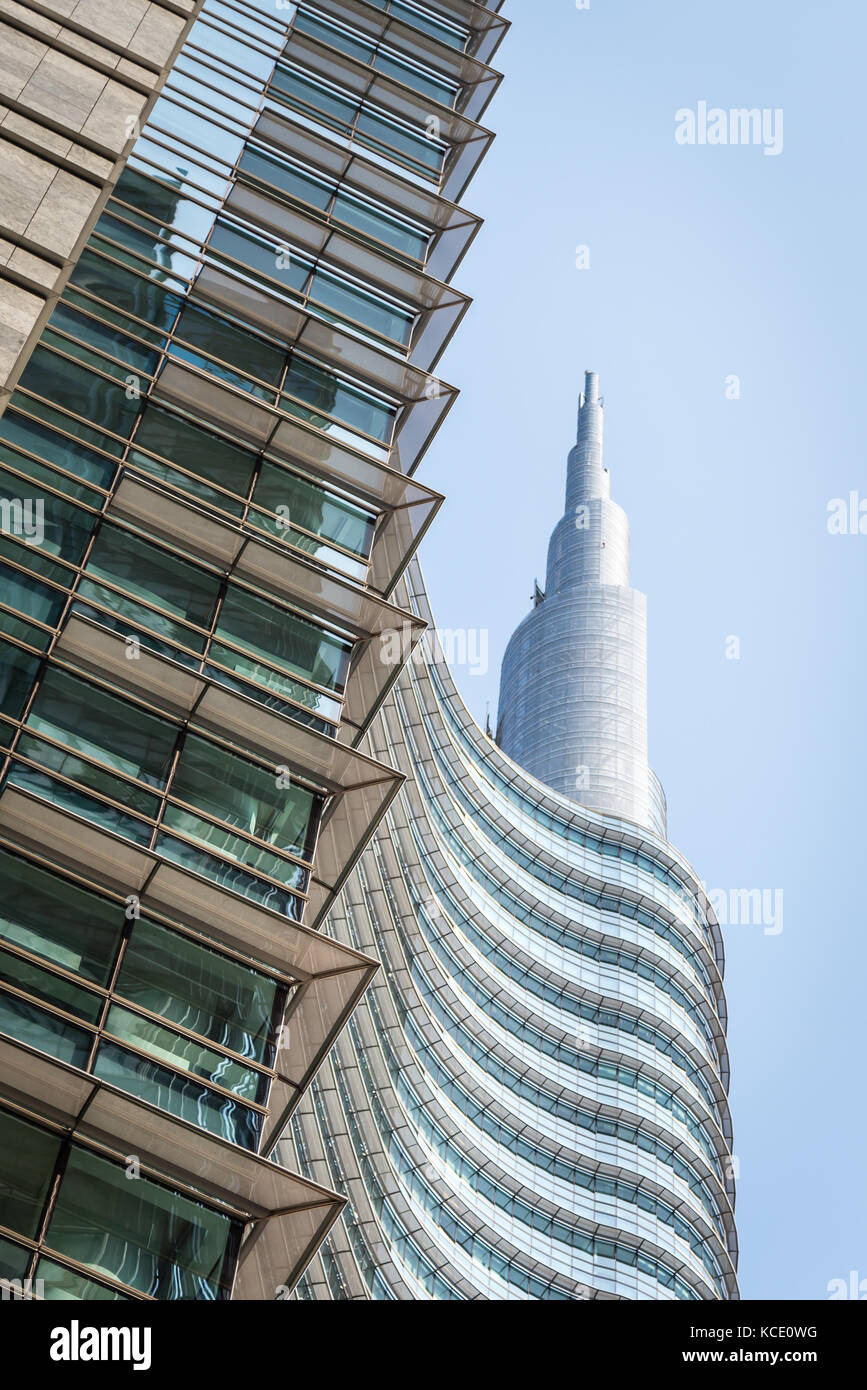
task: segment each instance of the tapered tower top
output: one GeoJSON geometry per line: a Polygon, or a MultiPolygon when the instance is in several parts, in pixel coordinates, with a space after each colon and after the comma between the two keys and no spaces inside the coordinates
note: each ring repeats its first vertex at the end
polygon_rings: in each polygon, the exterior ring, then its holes
{"type": "Polygon", "coordinates": [[[564,513],[550,539],[545,590],[511,639],[503,661],[497,739],[504,751],[539,780],[583,805],[664,831],[664,813],[647,760],[645,599],[630,587],[629,526],[625,512],[611,498],[610,478],[603,460],[604,411],[597,372],[586,371],[578,409],[577,440],[568,455],[564,513]]]}

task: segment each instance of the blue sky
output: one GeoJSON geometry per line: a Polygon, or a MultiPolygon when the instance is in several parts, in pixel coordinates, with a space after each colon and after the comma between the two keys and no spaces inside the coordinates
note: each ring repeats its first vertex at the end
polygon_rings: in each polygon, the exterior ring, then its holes
{"type": "Polygon", "coordinates": [[[421,476],[448,496],[421,556],[439,627],[487,629],[491,662],[486,676],[454,670],[461,692],[477,721],[495,717],[501,652],[544,574],[548,536],[562,512],[565,468],[584,368],[599,370],[606,403],[606,453],[614,496],[631,516],[633,585],[649,595],[650,755],[668,793],[671,837],[711,887],[783,889],[784,931],[767,936],[759,925],[727,929],[727,972],[743,1297],[823,1300],[832,1279],[867,1278],[865,1152],[865,693],[867,536],[828,534],[827,503],[855,491],[867,501],[863,419],[864,61],[867,9],[859,0],[733,0],[713,6],[689,0],[592,0],[588,11],[569,0],[514,0],[504,8],[515,26],[496,58],[507,79],[485,118],[499,136],[465,201],[487,222],[455,280],[475,301],[439,371],[463,393],[422,467],[421,476]],[[783,150],[774,158],[757,147],[676,144],[675,112],[704,100],[711,106],[783,109],[783,150]],[[589,247],[590,269],[576,270],[576,246],[589,247]],[[730,636],[740,638],[740,660],[725,657],[730,636]],[[740,400],[727,399],[726,381],[740,378],[740,400]]]}

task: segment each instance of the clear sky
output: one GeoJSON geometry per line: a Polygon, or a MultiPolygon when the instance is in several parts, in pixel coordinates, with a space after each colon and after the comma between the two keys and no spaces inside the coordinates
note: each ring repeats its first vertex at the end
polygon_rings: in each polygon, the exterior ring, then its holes
{"type": "Polygon", "coordinates": [[[501,653],[544,573],[548,535],[562,513],[565,470],[584,368],[599,370],[606,403],[606,454],[614,495],[631,517],[633,585],[649,595],[650,756],[668,794],[671,837],[711,888],[783,890],[783,931],[731,925],[726,932],[742,1294],[745,1298],[825,1299],[829,1280],[867,1279],[865,1048],[865,654],[867,650],[867,536],[828,534],[827,503],[855,491],[867,502],[864,432],[865,54],[867,13],[863,0],[656,0],[590,0],[509,0],[513,30],[495,59],[507,78],[485,119],[499,136],[465,201],[487,221],[455,280],[475,301],[439,371],[463,392],[419,474],[448,497],[421,554],[438,626],[489,632],[488,675],[455,668],[457,682],[475,719],[495,718],[501,653]],[[709,107],[783,110],[783,149],[771,157],[760,147],[677,144],[675,112],[709,107]],[[589,269],[576,269],[577,246],[589,247],[589,269]],[[740,378],[740,399],[726,398],[730,376],[740,378]],[[740,640],[740,660],[726,659],[730,637],[740,640]]]}

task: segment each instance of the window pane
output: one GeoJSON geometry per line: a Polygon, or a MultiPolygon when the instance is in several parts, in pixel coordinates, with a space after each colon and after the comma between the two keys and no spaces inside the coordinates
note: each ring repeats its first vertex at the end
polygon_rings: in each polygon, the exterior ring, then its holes
{"type": "MultiPolygon", "coordinates": [[[[76,311],[61,301],[49,321],[49,327],[58,329],[92,346],[99,351],[120,360],[132,370],[153,374],[160,360],[160,350],[165,346],[165,336],[131,325],[138,334],[151,340],[155,346],[148,347],[138,342],[120,329],[106,322],[76,311]]],[[[98,311],[97,307],[80,297],[80,304],[92,313],[98,311]]],[[[57,341],[57,346],[66,352],[74,351],[72,345],[65,341],[57,341]]]]}
{"type": "Polygon", "coordinates": [[[198,476],[200,483],[139,452],[139,448],[132,448],[129,459],[154,474],[213,501],[217,505],[239,516],[244,506],[220,495],[203,480],[208,480],[242,497],[246,496],[255,465],[255,455],[190,422],[151,403],[146,407],[135,437],[135,445],[153,452],[198,476]]]}
{"type": "Polygon", "coordinates": [[[239,169],[270,184],[295,197],[324,211],[331,201],[332,188],[316,177],[287,164],[277,157],[255,149],[246,148],[239,162],[239,169]]]}
{"type": "Polygon", "coordinates": [[[200,1043],[118,1005],[113,1005],[107,1014],[106,1031],[131,1046],[167,1063],[172,1067],[234,1092],[242,1099],[262,1104],[267,1096],[268,1077],[200,1043]]]}
{"type": "Polygon", "coordinates": [[[124,1168],[85,1150],[72,1148],[46,1239],[50,1246],[98,1273],[103,1273],[159,1299],[226,1299],[226,1257],[235,1232],[228,1218],[141,1176],[136,1182],[128,1182],[124,1168]]]}
{"type": "MultiPolygon", "coordinates": [[[[278,532],[286,533],[286,522],[323,537],[366,559],[369,555],[374,529],[374,519],[359,507],[326,493],[321,488],[265,460],[253,496],[254,503],[273,512],[283,509],[279,514],[284,524],[273,523],[278,532]]],[[[305,538],[300,535],[291,542],[305,549],[305,538]]],[[[315,543],[308,538],[306,543],[315,551],[315,543]]]]}
{"type": "Polygon", "coordinates": [[[36,1236],[61,1144],[60,1138],[0,1110],[0,1219],[0,1224],[30,1238],[36,1236]]]}
{"type": "MultiPolygon", "coordinates": [[[[15,1244],[5,1238],[0,1238],[0,1279],[22,1281],[25,1277],[30,1259],[30,1249],[15,1244]]],[[[7,1298],[14,1298],[14,1293],[4,1291],[7,1298]]]]}
{"type": "MultiPolygon", "coordinates": [[[[377,400],[361,390],[341,381],[309,360],[294,356],[284,384],[286,393],[307,403],[384,443],[390,441],[395,415],[395,408],[377,400]]],[[[311,422],[323,429],[331,428],[329,420],[310,415],[311,422]]]]}
{"type": "Polygon", "coordinates": [[[124,998],[254,1060],[269,1065],[273,1059],[271,1036],[277,996],[282,990],[273,979],[159,925],[140,918],[136,923],[123,960],[116,989],[124,998]]]}
{"type": "Polygon", "coordinates": [[[277,774],[254,765],[196,736],[187,735],[171,787],[173,796],[286,852],[309,858],[322,799],[295,783],[279,788],[277,774]]]}
{"type": "Polygon", "coordinates": [[[7,642],[0,640],[0,711],[13,719],[18,719],[22,713],[40,665],[40,658],[27,653],[7,642]]]}
{"type": "Polygon", "coordinates": [[[43,1296],[45,1300],[94,1301],[130,1301],[129,1296],[112,1289],[108,1286],[86,1278],[50,1260],[41,1259],[37,1266],[35,1278],[43,1283],[43,1296]]]}
{"type": "Polygon", "coordinates": [[[51,405],[26,396],[17,390],[12,397],[13,405],[44,422],[48,425],[72,435],[78,440],[85,441],[108,453],[119,457],[124,451],[125,446],[121,440],[116,440],[97,428],[92,428],[81,420],[72,417],[54,409],[51,405]]]}
{"type": "Polygon", "coordinates": [[[26,1044],[60,1060],[81,1068],[86,1067],[92,1043],[92,1034],[36,1006],[0,991],[0,1031],[26,1044]]]}
{"type": "Polygon", "coordinates": [[[58,556],[72,564],[80,563],[97,520],[95,515],[82,509],[75,504],[45,492],[37,482],[26,482],[0,469],[0,506],[4,503],[3,514],[8,511],[10,525],[4,529],[22,537],[32,537],[35,544],[46,553],[58,556]],[[26,490],[26,498],[21,497],[26,490]]]}
{"type": "MultiPolygon", "coordinates": [[[[85,570],[88,576],[116,584],[132,596],[139,597],[183,619],[202,627],[208,627],[212,619],[219,589],[219,578],[206,570],[177,558],[164,549],[110,524],[105,524],[97,537],[85,570]]],[[[159,617],[152,614],[152,624],[159,630],[159,617]]]]}
{"type": "Polygon", "coordinates": [[[49,670],[43,679],[27,722],[28,727],[54,738],[71,748],[156,787],[164,787],[177,732],[172,725],[61,671],[49,670]]]}
{"type": "Polygon", "coordinates": [[[398,220],[376,210],[345,193],[339,193],[335,201],[334,215],[358,230],[418,259],[423,258],[429,239],[427,234],[414,230],[398,220]]]}
{"type": "Polygon", "coordinates": [[[128,437],[139,408],[139,401],[127,399],[125,392],[115,383],[96,375],[83,366],[61,358],[44,347],[37,347],[20,379],[20,386],[89,421],[124,437],[128,437]]]}
{"type": "Polygon", "coordinates": [[[197,1080],[179,1075],[168,1068],[147,1060],[110,1042],[100,1044],[94,1067],[95,1075],[141,1099],[229,1141],[250,1149],[257,1147],[262,1117],[229,1098],[212,1091],[197,1080]]]}
{"type": "MultiPolygon", "coordinates": [[[[134,811],[152,818],[156,816],[159,804],[158,798],[99,767],[95,767],[62,748],[58,748],[25,734],[19,740],[16,751],[59,777],[83,784],[98,795],[119,802],[134,811]]],[[[15,784],[87,818],[96,820],[106,827],[144,843],[149,839],[149,831],[137,833],[138,822],[127,827],[123,813],[100,803],[57,780],[31,768],[17,765],[10,777],[15,784]]]]}
{"type": "Polygon", "coordinates": [[[65,595],[36,580],[0,563],[0,582],[3,604],[50,626],[56,625],[65,600],[65,595]]]}
{"type": "Polygon", "coordinates": [[[256,378],[275,387],[281,378],[285,362],[285,353],[280,349],[234,325],[216,314],[188,303],[178,322],[176,335],[184,342],[237,370],[231,371],[179,346],[173,348],[174,354],[196,362],[206,370],[232,381],[255,394],[262,396],[270,393],[248,379],[256,378]]]}
{"type": "Polygon", "coordinates": [[[272,79],[272,85],[288,104],[323,115],[336,125],[345,127],[351,125],[359,104],[342,96],[335,91],[325,88],[303,76],[299,72],[277,66],[272,79]]]}
{"type": "MultiPolygon", "coordinates": [[[[70,283],[104,300],[115,309],[141,319],[156,328],[168,331],[172,326],[182,302],[178,294],[168,290],[141,274],[135,274],[115,262],[124,256],[119,250],[105,247],[113,259],[109,260],[90,249],[84,250],[70,278],[70,283]]],[[[135,261],[136,267],[142,271],[147,269],[143,262],[135,261]]]]}
{"type": "Polygon", "coordinates": [[[396,308],[353,286],[330,272],[319,270],[314,276],[310,293],[312,299],[341,315],[399,343],[407,344],[412,329],[413,315],[396,308]]]}
{"type": "Polygon", "coordinates": [[[112,904],[25,861],[0,851],[0,889],[2,893],[0,912],[0,935],[49,961],[103,986],[107,985],[124,925],[123,907],[112,904]]]}
{"type": "MultiPolygon", "coordinates": [[[[110,485],[117,466],[110,460],[104,459],[81,444],[60,435],[44,425],[30,419],[9,408],[0,422],[0,438],[15,446],[28,450],[41,458],[105,489],[110,485]]],[[[95,500],[96,494],[83,488],[77,490],[74,481],[57,479],[56,486],[83,500],[95,500]]],[[[9,454],[7,450],[0,448],[0,456],[14,458],[17,467],[21,467],[20,456],[9,454]]]]}
{"type": "Polygon", "coordinates": [[[272,242],[245,232],[219,219],[208,244],[209,251],[222,253],[288,288],[302,292],[309,278],[310,265],[294,253],[288,254],[272,242]]]}
{"type": "MultiPolygon", "coordinates": [[[[343,692],[353,643],[326,632],[316,625],[245,590],[229,585],[220,613],[215,636],[232,642],[286,670],[316,683],[343,692]]],[[[225,649],[218,658],[231,667],[267,684],[271,673],[225,649]]]]}
{"type": "Polygon", "coordinates": [[[394,55],[380,51],[373,56],[373,64],[378,70],[430,98],[447,106],[453,106],[456,93],[454,86],[428,72],[423,72],[394,55]]]}
{"type": "Polygon", "coordinates": [[[0,947],[0,980],[22,991],[94,1024],[98,1022],[102,1007],[102,996],[0,947]]]}
{"type": "MultiPolygon", "coordinates": [[[[264,880],[235,863],[228,862],[178,839],[160,832],[155,845],[157,853],[174,863],[181,865],[189,872],[199,874],[226,889],[294,921],[301,921],[304,902],[294,894],[264,880]]],[[[245,846],[250,860],[249,846],[245,846]]]]}

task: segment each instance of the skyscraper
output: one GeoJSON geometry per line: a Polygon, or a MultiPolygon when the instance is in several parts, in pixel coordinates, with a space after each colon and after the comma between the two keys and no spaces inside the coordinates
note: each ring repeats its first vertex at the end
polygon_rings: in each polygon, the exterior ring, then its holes
{"type": "Polygon", "coordinates": [[[666,832],[664,798],[648,764],[647,711],[646,610],[645,597],[629,587],[629,529],[625,512],[611,499],[609,474],[603,463],[603,410],[597,374],[588,371],[580,403],[577,441],[568,459],[565,511],[550,540],[545,592],[537,592],[532,611],[513,635],[503,660],[497,740],[504,752],[544,784],[593,808],[666,832]]]}
{"type": "Polygon", "coordinates": [[[4,7],[0,323],[4,393],[0,399],[0,888],[0,1275],[49,1300],[286,1298],[344,1204],[344,1195],[278,1163],[277,1145],[289,1118],[377,969],[377,960],[321,930],[333,902],[404,778],[392,764],[357,747],[423,630],[423,619],[392,596],[442,498],[412,476],[456,395],[435,368],[469,301],[449,282],[480,223],[457,202],[493,138],[480,120],[500,78],[489,63],[506,28],[495,4],[415,0],[80,0],[75,4],[4,7]],[[382,639],[398,635],[397,654],[384,661],[382,639]]]}
{"type": "MultiPolygon", "coordinates": [[[[629,588],[627,517],[612,501],[602,458],[602,403],[595,374],[588,372],[568,468],[565,515],[552,534],[546,588],[512,639],[503,662],[498,746],[476,726],[459,697],[443,654],[427,636],[368,733],[370,752],[402,769],[408,777],[330,915],[335,937],[384,961],[382,970],[295,1114],[285,1146],[308,1177],[345,1190],[350,1203],[299,1286],[298,1298],[736,1300],[736,1246],[721,934],[699,879],[667,839],[664,797],[647,763],[645,598],[629,588]]],[[[431,625],[434,620],[415,560],[396,598],[431,625]]]]}

